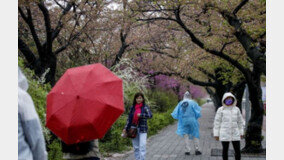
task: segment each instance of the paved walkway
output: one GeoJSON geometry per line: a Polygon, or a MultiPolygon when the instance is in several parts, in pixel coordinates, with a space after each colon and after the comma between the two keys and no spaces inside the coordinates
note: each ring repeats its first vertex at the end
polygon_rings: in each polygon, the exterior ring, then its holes
{"type": "MultiPolygon", "coordinates": [[[[223,158],[220,156],[211,156],[211,149],[222,149],[221,143],[213,138],[212,129],[213,122],[215,114],[213,105],[212,103],[208,103],[202,106],[202,116],[199,121],[200,123],[200,146],[202,153],[202,155],[197,156],[191,153],[193,155],[187,156],[184,154],[185,150],[185,143],[182,137],[177,136],[175,132],[177,127],[177,123],[169,126],[164,129],[158,134],[154,136],[149,138],[147,142],[147,154],[146,159],[149,160],[219,160],[223,158]]],[[[121,158],[114,158],[121,160],[134,160],[134,155],[132,151],[125,156],[121,158]]],[[[256,158],[242,157],[242,160],[263,160],[266,158],[256,158]]],[[[244,139],[241,143],[241,148],[245,147],[244,146],[244,139]]],[[[265,138],[263,142],[263,146],[265,149],[265,138]]],[[[232,145],[230,143],[230,149],[233,149],[232,145]]],[[[233,160],[233,157],[229,157],[229,160],[233,160]]],[[[110,160],[113,158],[108,158],[106,159],[110,160]]],[[[265,132],[262,133],[265,135],[265,132]]]]}

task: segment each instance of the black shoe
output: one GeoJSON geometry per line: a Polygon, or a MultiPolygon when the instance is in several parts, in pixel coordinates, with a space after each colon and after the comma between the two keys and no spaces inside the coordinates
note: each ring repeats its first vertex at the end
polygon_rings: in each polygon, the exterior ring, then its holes
{"type": "Polygon", "coordinates": [[[190,155],[190,152],[185,152],[185,155],[190,155]]]}
{"type": "Polygon", "coordinates": [[[201,152],[197,150],[196,152],[195,150],[195,155],[201,155],[202,153],[201,152]]]}

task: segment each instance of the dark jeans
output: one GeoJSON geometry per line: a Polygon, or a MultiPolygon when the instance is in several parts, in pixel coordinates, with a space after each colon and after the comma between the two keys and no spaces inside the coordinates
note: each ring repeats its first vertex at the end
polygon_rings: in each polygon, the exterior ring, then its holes
{"type": "MultiPolygon", "coordinates": [[[[232,141],[233,146],[235,153],[235,160],[241,160],[240,145],[240,141],[232,141]]],[[[228,155],[229,143],[231,142],[227,142],[223,141],[222,144],[223,148],[223,152],[222,154],[223,160],[228,160],[228,155]]]]}

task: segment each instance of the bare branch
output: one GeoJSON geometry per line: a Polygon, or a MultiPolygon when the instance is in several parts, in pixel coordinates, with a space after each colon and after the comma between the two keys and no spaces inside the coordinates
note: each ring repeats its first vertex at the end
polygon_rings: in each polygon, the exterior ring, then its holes
{"type": "Polygon", "coordinates": [[[23,18],[26,23],[28,22],[28,17],[26,16],[21,8],[22,7],[18,7],[19,12],[22,18],[23,18]]]}
{"type": "Polygon", "coordinates": [[[28,25],[30,30],[35,43],[39,54],[41,58],[43,56],[42,53],[42,48],[41,43],[36,32],[35,27],[32,20],[32,16],[31,12],[29,8],[26,8],[27,12],[27,16],[25,16],[25,15],[20,7],[18,7],[19,11],[21,16],[28,25]]]}
{"type": "Polygon", "coordinates": [[[166,20],[175,21],[176,23],[176,19],[174,19],[170,17],[166,18],[167,17],[157,17],[155,18],[139,19],[141,18],[135,19],[138,21],[153,21],[162,20],[166,20]]]}
{"type": "Polygon", "coordinates": [[[211,73],[205,69],[201,67],[197,67],[197,69],[207,76],[215,80],[217,79],[216,76],[211,73]]]}
{"type": "Polygon", "coordinates": [[[161,9],[142,9],[132,10],[134,11],[146,13],[144,12],[152,12],[150,13],[154,12],[158,12],[169,11],[174,11],[174,9],[163,9],[159,8],[161,9]]]}
{"type": "Polygon", "coordinates": [[[114,66],[119,63],[120,60],[123,55],[128,47],[129,47],[129,44],[126,43],[126,39],[128,34],[126,32],[124,35],[123,30],[123,28],[120,33],[121,46],[117,54],[116,55],[115,59],[112,65],[113,66],[114,66]]]}
{"type": "MultiPolygon", "coordinates": [[[[38,6],[43,14],[45,23],[46,33],[46,46],[45,50],[47,50],[46,54],[47,53],[52,53],[52,36],[51,25],[49,13],[46,7],[45,6],[43,1],[42,0],[39,4],[38,2],[38,6]]],[[[45,45],[44,46],[45,48],[45,45]]]]}
{"type": "Polygon", "coordinates": [[[73,41],[77,39],[82,32],[87,26],[88,24],[92,19],[89,19],[80,30],[81,31],[75,32],[77,33],[73,35],[73,34],[75,30],[76,25],[75,24],[71,34],[70,35],[68,40],[66,44],[55,51],[54,54],[56,55],[60,53],[66,49],[67,49],[68,46],[72,44],[73,41]]]}
{"type": "Polygon", "coordinates": [[[63,27],[62,19],[64,18],[64,17],[70,10],[72,8],[73,2],[68,2],[66,7],[64,8],[63,9],[62,14],[61,14],[57,23],[57,25],[54,30],[52,34],[52,41],[54,41],[57,36],[58,36],[60,32],[63,27]]]}
{"type": "Polygon", "coordinates": [[[64,10],[66,8],[64,7],[56,0],[54,0],[55,2],[60,8],[64,10]]]}
{"type": "Polygon", "coordinates": [[[244,0],[234,9],[233,14],[236,15],[239,10],[248,2],[248,0],[244,0]]]}
{"type": "Polygon", "coordinates": [[[153,49],[145,49],[145,51],[148,51],[157,53],[161,55],[165,55],[166,56],[174,59],[178,58],[178,56],[174,56],[166,52],[159,50],[155,48],[153,49]]]}
{"type": "Polygon", "coordinates": [[[235,41],[230,41],[232,42],[226,42],[223,46],[220,51],[222,53],[226,46],[233,43],[235,41]]]}

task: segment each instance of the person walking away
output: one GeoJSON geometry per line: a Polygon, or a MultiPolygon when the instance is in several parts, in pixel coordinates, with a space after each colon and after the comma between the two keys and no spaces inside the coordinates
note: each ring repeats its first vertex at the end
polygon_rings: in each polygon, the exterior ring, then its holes
{"type": "Polygon", "coordinates": [[[143,94],[139,92],[140,93],[136,93],[133,100],[133,104],[130,109],[128,116],[127,122],[123,131],[123,134],[126,135],[126,134],[132,126],[133,127],[137,126],[137,135],[136,137],[132,139],[132,142],[134,150],[135,159],[138,160],[145,160],[146,154],[146,144],[148,127],[147,123],[147,119],[148,119],[152,118],[152,114],[149,106],[145,104],[145,99],[143,94]]]}
{"type": "Polygon", "coordinates": [[[198,120],[201,116],[201,108],[195,101],[191,99],[191,95],[187,90],[184,95],[184,97],[182,101],[180,101],[171,114],[173,118],[178,120],[178,124],[176,133],[180,136],[185,138],[185,142],[186,146],[185,148],[186,152],[185,153],[186,155],[190,155],[191,147],[189,146],[193,143],[195,150],[195,155],[200,155],[202,154],[200,150],[199,143],[200,136],[199,135],[199,124],[198,120]]]}
{"type": "Polygon", "coordinates": [[[27,92],[28,88],[28,83],[26,78],[22,72],[20,68],[18,68],[18,160],[47,160],[47,155],[44,138],[39,118],[35,109],[33,101],[31,97],[27,92]]]}
{"type": "Polygon", "coordinates": [[[235,160],[240,160],[241,158],[240,145],[240,140],[243,138],[244,132],[245,121],[244,121],[241,113],[238,107],[236,107],[237,102],[235,96],[231,93],[229,92],[224,94],[222,101],[223,106],[222,106],[217,110],[214,121],[213,133],[215,138],[217,141],[221,141],[223,149],[222,154],[223,160],[228,160],[228,155],[229,143],[232,142],[235,153],[235,160]]]}

